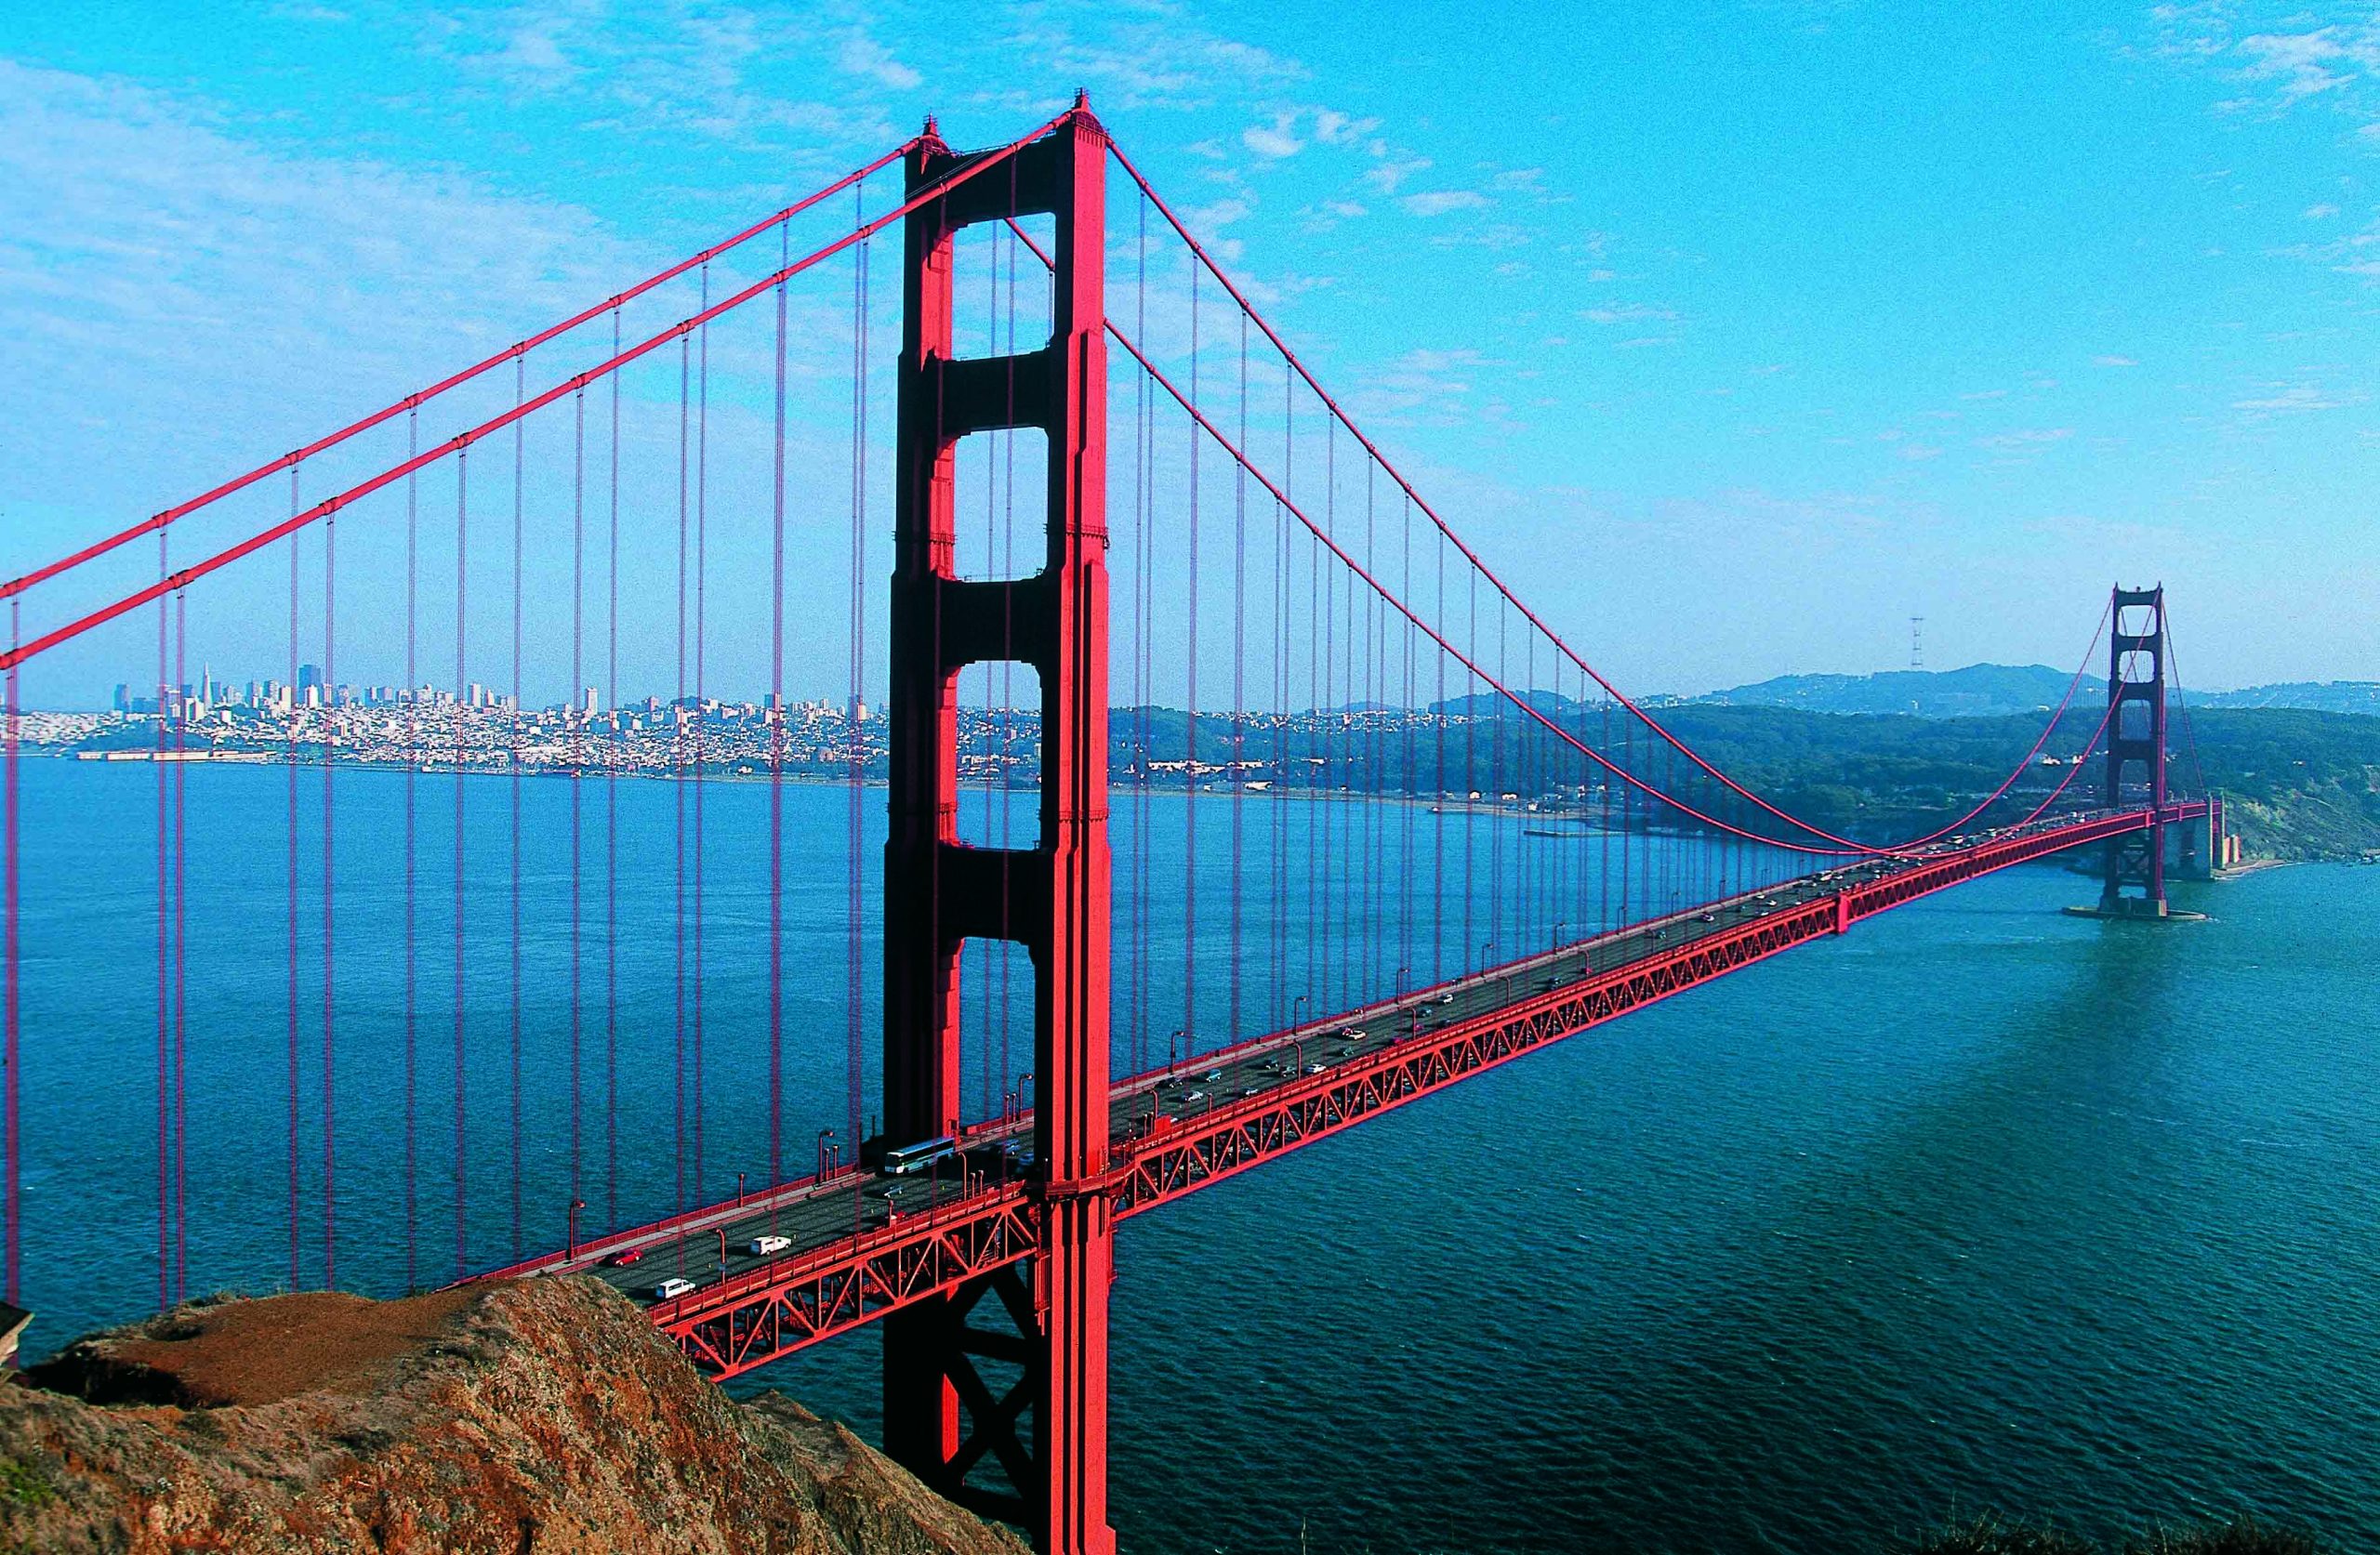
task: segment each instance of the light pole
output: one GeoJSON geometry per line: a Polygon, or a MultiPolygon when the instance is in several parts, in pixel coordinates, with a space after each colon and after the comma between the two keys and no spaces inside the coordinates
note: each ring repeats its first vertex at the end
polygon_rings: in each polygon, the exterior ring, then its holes
{"type": "Polygon", "coordinates": [[[719,1266],[720,1275],[722,1280],[726,1277],[728,1256],[727,1232],[724,1226],[714,1228],[719,1240],[719,1266]]]}
{"type": "Polygon", "coordinates": [[[1177,1048],[1186,1034],[1183,1029],[1176,1028],[1169,1035],[1168,1074],[1171,1075],[1178,1066],[1177,1048]]]}
{"type": "Polygon", "coordinates": [[[817,1139],[817,1175],[823,1179],[830,1171],[830,1142],[836,1139],[836,1131],[832,1127],[820,1129],[817,1139]]]}
{"type": "Polygon", "coordinates": [[[586,1207],[584,1200],[573,1199],[569,1205],[567,1217],[568,1226],[566,1245],[566,1261],[575,1261],[578,1213],[586,1207]]]}
{"type": "Polygon", "coordinates": [[[1395,999],[1401,1001],[1404,996],[1404,982],[1411,969],[1408,966],[1399,966],[1395,972],[1395,999]]]}
{"type": "Polygon", "coordinates": [[[746,1195],[746,1186],[747,1171],[737,1171],[737,1182],[736,1202],[739,1208],[743,1206],[746,1195]]]}
{"type": "Polygon", "coordinates": [[[1293,1017],[1290,1029],[1293,1034],[1299,1030],[1302,1024],[1301,1007],[1310,1000],[1310,994],[1301,993],[1292,999],[1292,1013],[1293,1017]]]}

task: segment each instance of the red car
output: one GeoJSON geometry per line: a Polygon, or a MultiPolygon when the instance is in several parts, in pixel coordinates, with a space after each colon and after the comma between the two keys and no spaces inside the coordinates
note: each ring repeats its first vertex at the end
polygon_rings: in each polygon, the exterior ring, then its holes
{"type": "Polygon", "coordinates": [[[604,1260],[607,1265],[613,1267],[628,1267],[640,1261],[645,1249],[640,1246],[631,1247],[612,1255],[604,1260]]]}

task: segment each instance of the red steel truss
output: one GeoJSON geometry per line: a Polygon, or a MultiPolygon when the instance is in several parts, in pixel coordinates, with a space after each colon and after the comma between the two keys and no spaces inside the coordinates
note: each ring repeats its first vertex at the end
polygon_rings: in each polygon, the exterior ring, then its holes
{"type": "MultiPolygon", "coordinates": [[[[1878,880],[1833,891],[1549,991],[1534,991],[1490,1013],[1399,1041],[1373,1054],[1217,1109],[1155,1138],[1114,1140],[1105,1187],[1115,1218],[1133,1216],[1542,1047],[1930,893],[2051,854],[2205,816],[2205,800],[2115,814],[2098,814],[2056,828],[1949,852],[1878,880]]],[[[1027,1258],[1038,1245],[1040,1206],[1025,1188],[1010,1183],[654,1307],[654,1321],[703,1369],[721,1378],[745,1372],[892,1311],[954,1294],[1003,1266],[1027,1258]]]]}

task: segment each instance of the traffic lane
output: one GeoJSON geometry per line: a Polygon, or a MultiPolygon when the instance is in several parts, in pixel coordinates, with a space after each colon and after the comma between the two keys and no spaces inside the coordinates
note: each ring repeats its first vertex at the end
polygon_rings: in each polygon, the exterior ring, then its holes
{"type": "MultiPolygon", "coordinates": [[[[1371,1013],[1359,1028],[1329,1022],[1279,1034],[1226,1060],[1188,1060],[1177,1074],[1153,1082],[1138,1076],[1111,1103],[1111,1124],[1119,1138],[1138,1132],[1152,1111],[1187,1118],[1284,1087],[1307,1074],[1365,1057],[1408,1037],[1491,1014],[1519,1000],[1590,975],[1604,974],[1734,929],[1747,921],[1809,903],[1838,890],[1890,876],[1963,850],[1948,844],[1923,849],[1913,857],[1879,861],[1794,879],[1665,917],[1507,971],[1481,972],[1440,995],[1414,998],[1371,1013]]],[[[727,1278],[843,1241],[860,1227],[881,1226],[885,1201],[923,1209],[955,1195],[949,1177],[871,1178],[826,1185],[795,1203],[727,1221],[727,1278]],[[792,1245],[773,1258],[749,1252],[754,1236],[785,1234],[792,1245]],[[855,1193],[867,1207],[854,1210],[855,1193]]],[[[677,1232],[650,1240],[636,1264],[602,1266],[593,1272],[629,1293],[650,1300],[651,1286],[678,1272],[677,1232]]],[[[720,1226],[684,1232],[686,1275],[705,1285],[721,1277],[717,1249],[720,1226]]],[[[1029,1133],[1029,1121],[978,1136],[976,1143],[995,1143],[1029,1133]]],[[[2049,829],[2044,825],[2000,835],[1999,840],[2049,829]]]]}

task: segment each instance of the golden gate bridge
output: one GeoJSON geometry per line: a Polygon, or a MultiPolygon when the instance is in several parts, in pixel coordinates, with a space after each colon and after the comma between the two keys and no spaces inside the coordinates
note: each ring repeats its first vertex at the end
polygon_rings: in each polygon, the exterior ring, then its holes
{"type": "MultiPolygon", "coordinates": [[[[579,1272],[611,1281],[703,1370],[725,1379],[870,1323],[882,1324],[886,1448],[939,1491],[1024,1526],[1050,1551],[1106,1550],[1107,1318],[1117,1223],[1618,1016],[1978,876],[2089,846],[2100,850],[2102,914],[2162,916],[2169,851],[2219,858],[2220,801],[2169,787],[2169,647],[2162,589],[2114,589],[2065,696],[1995,789],[1905,837],[1858,837],[1796,815],[1738,780],[1613,685],[1467,543],[1332,394],[1080,100],[1022,138],[968,153],[924,133],[741,231],[341,429],[6,584],[6,1293],[18,1299],[24,1253],[20,1074],[82,1021],[73,989],[121,974],[152,981],[153,1135],[156,1305],[190,1290],[192,1006],[192,780],[211,757],[263,755],[284,768],[276,922],[253,936],[278,973],[246,1011],[277,1042],[285,1193],[238,1216],[285,1239],[286,1263],[242,1277],[336,1286],[343,1239],[403,1247],[402,1285],[579,1272]],[[29,1030],[22,969],[58,872],[26,833],[27,700],[42,679],[133,661],[156,693],[139,749],[154,766],[151,876],[113,909],[140,949],[35,943],[65,993],[29,1030]],[[255,649],[281,632],[218,573],[258,586],[272,559],[287,564],[286,681],[265,717],[236,717],[190,679],[192,639],[255,649]],[[898,230],[898,338],[891,408],[892,558],[883,720],[869,716],[883,307],[871,265],[898,230]],[[844,836],[787,828],[795,754],[787,666],[844,691],[823,722],[844,836]],[[629,733],[667,751],[668,847],[621,846],[629,733]],[[337,1103],[364,1070],[396,1090],[403,1159],[360,1163],[337,1103]],[[621,987],[650,946],[622,907],[641,895],[668,909],[667,1003],[621,987]],[[765,781],[764,847],[727,846],[717,833],[731,775],[765,781]],[[767,665],[756,740],[727,739],[718,677],[767,665]],[[622,649],[675,671],[675,694],[624,713],[622,649]],[[359,706],[337,692],[341,656],[403,686],[359,706]],[[376,772],[399,784],[393,810],[340,824],[376,772]],[[2095,717],[2071,705],[2105,643],[2108,701],[2095,717]],[[638,1089],[667,1061],[668,1111],[641,1123],[638,1089]],[[721,1091],[768,1098],[757,1130],[722,1116],[721,1091]],[[523,789],[548,772],[570,779],[560,814],[523,789]],[[841,571],[849,613],[829,621],[816,580],[841,571]],[[540,1152],[562,1159],[567,1197],[546,1202],[540,1152]],[[817,412],[847,389],[849,423],[827,437],[817,412]],[[870,214],[867,195],[899,164],[900,197],[870,214]],[[451,1263],[422,1233],[451,1219],[451,1263]],[[532,716],[533,683],[567,693],[532,716]]],[[[61,860],[81,847],[73,815],[48,818],[61,860]]]]}

